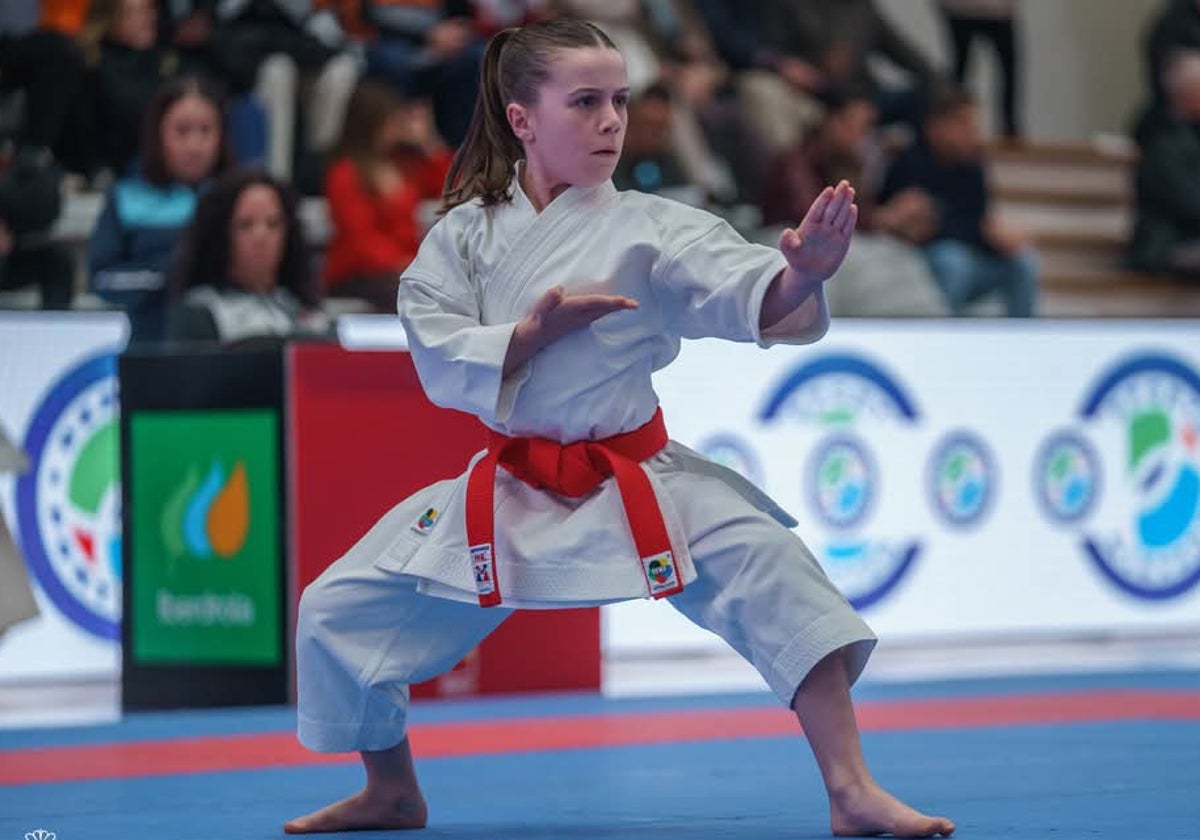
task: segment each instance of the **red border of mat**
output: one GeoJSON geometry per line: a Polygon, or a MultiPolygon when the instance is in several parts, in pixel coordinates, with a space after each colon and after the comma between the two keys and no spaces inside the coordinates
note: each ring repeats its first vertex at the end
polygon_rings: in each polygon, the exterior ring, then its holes
{"type": "MultiPolygon", "coordinates": [[[[641,745],[800,734],[794,716],[784,708],[759,708],[599,714],[413,725],[409,731],[417,758],[641,745]]],[[[357,760],[353,754],[315,754],[298,745],[293,732],[158,740],[97,745],[82,745],[0,751],[0,784],[8,785],[91,780],[340,763],[357,760]]],[[[859,703],[856,711],[861,730],[877,731],[1144,720],[1200,721],[1200,692],[1127,690],[1014,695],[859,703]]]]}

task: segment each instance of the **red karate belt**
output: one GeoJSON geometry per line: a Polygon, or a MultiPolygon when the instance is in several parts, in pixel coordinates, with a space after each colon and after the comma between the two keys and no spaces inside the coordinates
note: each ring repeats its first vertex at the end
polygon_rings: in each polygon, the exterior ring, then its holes
{"type": "Polygon", "coordinates": [[[466,502],[466,528],[479,602],[483,608],[502,604],[494,550],[494,489],[497,466],[502,464],[509,473],[535,488],[548,490],[574,499],[584,496],[612,475],[616,480],[651,598],[660,598],[679,593],[683,587],[660,506],[649,479],[639,464],[660,452],[669,442],[660,408],[648,423],[632,431],[596,441],[581,441],[565,445],[543,438],[510,437],[490,431],[487,455],[475,464],[468,478],[466,502]]]}

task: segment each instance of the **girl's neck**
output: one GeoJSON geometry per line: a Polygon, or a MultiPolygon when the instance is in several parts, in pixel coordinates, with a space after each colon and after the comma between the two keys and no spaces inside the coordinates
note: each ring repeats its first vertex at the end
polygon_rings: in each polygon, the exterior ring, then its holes
{"type": "Polygon", "coordinates": [[[563,192],[567,190],[571,185],[563,182],[557,182],[548,177],[535,166],[530,166],[528,160],[521,166],[519,181],[521,188],[533,206],[535,211],[539,213],[563,192]]]}

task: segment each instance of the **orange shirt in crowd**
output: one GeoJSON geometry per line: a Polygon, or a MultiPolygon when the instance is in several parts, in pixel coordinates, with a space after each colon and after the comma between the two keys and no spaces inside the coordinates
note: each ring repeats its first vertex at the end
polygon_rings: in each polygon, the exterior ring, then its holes
{"type": "Polygon", "coordinates": [[[42,28],[53,30],[73,37],[78,35],[81,31],[89,10],[90,0],[42,0],[40,24],[42,28]]]}
{"type": "Polygon", "coordinates": [[[427,156],[408,156],[399,161],[405,177],[404,185],[387,195],[379,195],[365,183],[353,161],[343,157],[332,163],[326,175],[325,194],[334,230],[325,255],[325,278],[327,289],[353,277],[368,277],[402,271],[416,255],[422,235],[417,215],[418,208],[423,200],[440,198],[452,159],[451,150],[444,149],[427,156]]]}

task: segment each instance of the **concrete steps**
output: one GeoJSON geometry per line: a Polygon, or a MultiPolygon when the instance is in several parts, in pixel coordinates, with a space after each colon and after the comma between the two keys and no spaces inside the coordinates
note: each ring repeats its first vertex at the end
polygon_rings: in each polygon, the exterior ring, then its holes
{"type": "Polygon", "coordinates": [[[1042,261],[1043,314],[1054,317],[1200,317],[1200,287],[1167,278],[1153,277],[1131,272],[1124,265],[1124,253],[1133,225],[1133,180],[1138,154],[1127,143],[1113,142],[1100,144],[1002,145],[988,150],[989,176],[999,214],[1029,231],[1042,261]]]}

